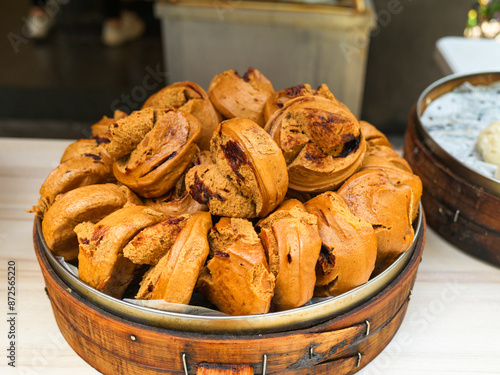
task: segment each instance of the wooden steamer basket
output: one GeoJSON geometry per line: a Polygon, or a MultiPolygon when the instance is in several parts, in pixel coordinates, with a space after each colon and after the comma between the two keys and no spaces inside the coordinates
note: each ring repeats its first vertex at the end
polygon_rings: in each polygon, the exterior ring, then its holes
{"type": "Polygon", "coordinates": [[[487,85],[500,80],[500,72],[488,72],[448,76],[436,82],[424,91],[410,113],[408,126],[405,138],[404,155],[415,173],[422,179],[423,187],[422,203],[429,225],[440,235],[455,246],[472,255],[500,267],[500,182],[477,173],[463,164],[439,146],[427,132],[420,121],[421,116],[432,101],[466,82],[476,85],[487,85]]]}
{"type": "Polygon", "coordinates": [[[413,244],[389,269],[366,284],[344,295],[347,306],[334,315],[335,304],[327,300],[321,311],[321,303],[284,312],[244,317],[204,317],[157,311],[152,313],[167,315],[166,320],[148,320],[127,311],[131,304],[106,296],[112,303],[103,302],[95,303],[99,293],[91,288],[82,292],[80,280],[63,270],[47,248],[41,234],[41,221],[36,217],[33,234],[35,250],[56,321],[64,337],[77,354],[103,374],[275,374],[353,374],[368,364],[387,346],[401,324],[406,311],[425,243],[425,219],[421,208],[417,222],[413,244]],[[363,293],[381,280],[385,283],[382,288],[360,300],[355,293],[363,293]],[[389,278],[383,275],[387,272],[395,274],[389,278]]]}

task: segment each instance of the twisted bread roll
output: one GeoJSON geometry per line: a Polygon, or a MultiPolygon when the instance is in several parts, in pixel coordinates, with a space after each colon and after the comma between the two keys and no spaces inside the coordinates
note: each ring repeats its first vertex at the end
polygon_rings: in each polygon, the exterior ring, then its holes
{"type": "Polygon", "coordinates": [[[145,274],[139,291],[136,296],[137,299],[163,299],[167,302],[185,304],[189,303],[200,272],[205,262],[209,252],[209,246],[207,238],[207,234],[212,225],[211,216],[208,212],[200,212],[190,216],[177,237],[170,251],[160,259],[160,261],[145,274]]]}
{"type": "Polygon", "coordinates": [[[176,110],[155,110],[153,126],[136,145],[129,155],[115,161],[113,165],[113,171],[117,180],[126,185],[141,196],[148,198],[161,196],[171,189],[191,164],[198,150],[196,143],[200,133],[201,126],[199,120],[192,115],[176,110]]]}
{"type": "Polygon", "coordinates": [[[197,142],[201,150],[208,150],[210,146],[210,140],[214,130],[222,119],[220,115],[215,109],[210,101],[206,92],[200,86],[193,82],[185,81],[172,84],[162,89],[147,99],[142,108],[149,108],[164,109],[173,108],[194,115],[201,122],[201,132],[199,140],[197,142]]]}
{"type": "Polygon", "coordinates": [[[335,97],[330,91],[326,84],[321,85],[314,91],[309,84],[302,84],[295,86],[286,89],[274,92],[267,100],[264,107],[264,115],[266,123],[275,112],[283,107],[286,103],[292,99],[303,96],[319,96],[334,101],[336,101],[335,97]]]}
{"type": "Polygon", "coordinates": [[[342,198],[334,192],[326,192],[306,202],[305,206],[308,212],[315,215],[318,220],[319,233],[322,241],[322,247],[316,269],[317,280],[316,282],[315,297],[337,296],[367,282],[374,269],[377,252],[377,239],[371,224],[359,217],[353,215],[342,198]]]}
{"type": "Polygon", "coordinates": [[[314,96],[299,97],[288,102],[270,118],[265,128],[282,150],[288,167],[289,181],[289,187],[297,191],[318,192],[335,189],[359,168],[365,152],[366,144],[361,132],[358,120],[343,104],[320,97],[314,96]]]}
{"type": "Polygon", "coordinates": [[[259,221],[256,226],[261,229],[259,235],[265,250],[269,263],[270,272],[276,277],[276,284],[272,301],[276,311],[286,310],[302,306],[308,302],[313,296],[316,279],[315,269],[321,247],[321,239],[318,232],[317,221],[316,217],[308,213],[302,204],[297,200],[289,200],[282,203],[279,208],[266,218],[259,221]]]}
{"type": "Polygon", "coordinates": [[[269,268],[262,245],[251,223],[244,219],[222,217],[209,234],[210,247],[212,256],[200,275],[196,287],[210,302],[217,306],[220,311],[232,315],[242,315],[261,314],[269,311],[275,283],[273,275],[269,273],[269,268]]]}
{"type": "Polygon", "coordinates": [[[135,264],[123,255],[123,248],[139,231],[164,219],[164,215],[150,208],[142,206],[128,206],[118,210],[105,217],[96,224],[89,222],[80,223],[74,228],[78,237],[79,247],[78,259],[79,263],[79,278],[88,285],[104,293],[120,299],[134,276],[137,268],[135,264]]]}
{"type": "Polygon", "coordinates": [[[214,133],[211,143],[212,158],[216,164],[195,166],[189,170],[186,176],[186,187],[193,198],[200,203],[208,205],[210,212],[215,215],[245,218],[258,217],[264,217],[280,204],[286,194],[288,183],[288,179],[285,162],[281,151],[266,132],[253,121],[246,119],[237,118],[222,122],[214,133]]]}
{"type": "Polygon", "coordinates": [[[274,91],[273,87],[270,81],[256,69],[250,67],[242,77],[233,69],[224,72],[215,76],[210,83],[208,90],[208,95],[215,108],[227,119],[238,117],[250,119],[258,124],[262,127],[265,125],[264,112],[264,105],[274,91]]]}
{"type": "Polygon", "coordinates": [[[175,242],[179,233],[187,223],[189,215],[172,217],[145,228],[134,237],[123,249],[124,256],[136,264],[141,264],[156,265],[163,256],[168,253],[175,242]]]}
{"type": "Polygon", "coordinates": [[[98,148],[93,152],[73,157],[63,162],[50,173],[40,188],[40,198],[38,201],[38,206],[32,210],[42,217],[43,217],[47,211],[54,202],[57,195],[64,193],[79,187],[90,185],[103,183],[111,179],[112,175],[112,161],[106,153],[98,148]]]}
{"type": "Polygon", "coordinates": [[[403,184],[395,185],[384,170],[369,169],[357,173],[350,177],[338,190],[338,194],[342,197],[353,214],[368,221],[373,227],[377,238],[377,268],[384,268],[395,260],[399,255],[407,250],[413,241],[414,233],[412,225],[412,190],[410,186],[403,184]]]}
{"type": "Polygon", "coordinates": [[[126,205],[139,205],[143,203],[124,186],[119,186],[112,184],[102,184],[79,187],[64,194],[56,200],[54,204],[49,208],[42,222],[42,232],[47,245],[56,256],[62,256],[67,261],[76,259],[78,255],[78,243],[76,234],[74,231],[75,226],[80,223],[86,221],[95,223],[111,213],[121,208],[126,205]]]}

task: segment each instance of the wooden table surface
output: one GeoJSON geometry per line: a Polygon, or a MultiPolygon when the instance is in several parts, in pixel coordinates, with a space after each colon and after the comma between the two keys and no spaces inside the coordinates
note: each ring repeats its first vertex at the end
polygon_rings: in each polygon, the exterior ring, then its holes
{"type": "MultiPolygon", "coordinates": [[[[370,364],[357,374],[363,375],[394,374],[500,374],[500,269],[473,258],[451,246],[428,228],[426,245],[406,316],[398,332],[388,347],[370,364]]],[[[33,250],[32,237],[33,215],[24,211],[37,202],[39,188],[50,171],[57,166],[64,149],[72,141],[18,139],[0,138],[0,313],[4,315],[0,320],[0,374],[38,374],[63,375],[98,374],[95,370],[83,361],[69,346],[61,335],[53,317],[50,304],[44,290],[44,282],[33,250]],[[8,366],[10,319],[7,294],[9,261],[15,261],[15,321],[15,368],[8,366]]]]}

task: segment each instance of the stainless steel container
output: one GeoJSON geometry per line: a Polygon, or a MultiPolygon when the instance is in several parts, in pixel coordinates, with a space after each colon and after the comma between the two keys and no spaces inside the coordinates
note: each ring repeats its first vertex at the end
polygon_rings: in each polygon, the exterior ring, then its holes
{"type": "Polygon", "coordinates": [[[276,1],[212,0],[162,0],[156,3],[155,14],[161,21],[165,64],[169,82],[188,80],[196,82],[206,89],[213,76],[229,69],[234,69],[242,73],[251,66],[262,72],[273,84],[276,91],[299,84],[308,83],[315,88],[323,83],[327,84],[334,95],[348,106],[355,115],[360,115],[365,79],[365,69],[368,52],[370,34],[375,25],[375,14],[371,0],[337,1],[311,0],[282,2],[276,1]]]}

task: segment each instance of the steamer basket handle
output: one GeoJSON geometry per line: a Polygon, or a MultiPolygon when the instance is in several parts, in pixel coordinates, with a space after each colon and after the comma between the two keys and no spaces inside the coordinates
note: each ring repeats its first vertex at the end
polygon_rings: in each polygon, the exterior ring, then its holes
{"type": "Polygon", "coordinates": [[[254,370],[253,366],[249,365],[245,365],[237,364],[239,365],[204,363],[198,364],[196,375],[254,375],[254,370]]]}
{"type": "MultiPolygon", "coordinates": [[[[317,364],[310,368],[312,373],[319,373],[323,374],[328,373],[332,373],[338,375],[347,375],[357,371],[361,364],[363,355],[359,351],[356,355],[339,359],[332,361],[327,361],[317,364]]],[[[219,364],[211,363],[198,363],[196,375],[255,375],[254,368],[252,365],[219,364]]],[[[262,369],[262,373],[258,373],[258,375],[266,375],[266,370],[264,366],[262,369]]],[[[187,369],[185,369],[185,375],[189,375],[187,369]]]]}

